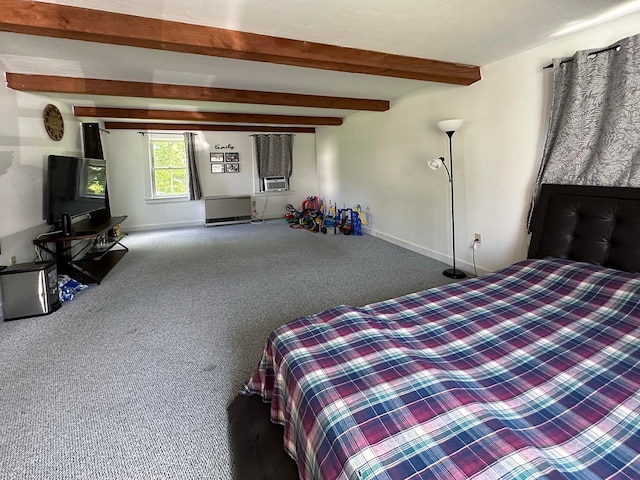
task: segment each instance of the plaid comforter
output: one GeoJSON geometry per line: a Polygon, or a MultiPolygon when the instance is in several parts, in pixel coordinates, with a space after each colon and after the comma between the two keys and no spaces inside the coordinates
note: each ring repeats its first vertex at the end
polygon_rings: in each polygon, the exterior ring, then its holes
{"type": "Polygon", "coordinates": [[[284,425],[284,447],[297,461],[301,479],[389,480],[394,479],[640,479],[640,276],[564,260],[528,260],[487,276],[357,308],[342,306],[294,321],[275,330],[269,337],[259,367],[241,392],[270,399],[272,420],[284,425]]]}

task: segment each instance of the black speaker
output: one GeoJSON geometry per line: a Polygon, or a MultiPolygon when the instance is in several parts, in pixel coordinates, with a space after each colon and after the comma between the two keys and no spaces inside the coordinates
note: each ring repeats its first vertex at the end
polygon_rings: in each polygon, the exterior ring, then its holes
{"type": "Polygon", "coordinates": [[[61,222],[61,226],[62,234],[66,236],[71,235],[71,218],[69,214],[63,213],[65,214],[62,214],[61,222]]]}

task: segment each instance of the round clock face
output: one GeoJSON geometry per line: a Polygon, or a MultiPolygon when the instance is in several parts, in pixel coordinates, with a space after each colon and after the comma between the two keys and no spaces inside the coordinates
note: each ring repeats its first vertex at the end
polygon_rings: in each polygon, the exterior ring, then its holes
{"type": "Polygon", "coordinates": [[[43,111],[44,126],[50,138],[55,141],[59,141],[62,139],[64,132],[64,124],[62,116],[58,108],[52,104],[48,104],[43,111]]]}

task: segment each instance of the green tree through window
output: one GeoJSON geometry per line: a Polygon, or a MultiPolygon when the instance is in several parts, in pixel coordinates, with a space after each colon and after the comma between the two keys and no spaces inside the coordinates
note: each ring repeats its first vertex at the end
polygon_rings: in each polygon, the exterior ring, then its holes
{"type": "Polygon", "coordinates": [[[105,165],[88,163],[87,168],[87,194],[93,196],[105,196],[106,173],[106,169],[105,165]]]}
{"type": "Polygon", "coordinates": [[[188,182],[187,175],[187,163],[184,140],[175,140],[157,139],[151,138],[152,166],[152,175],[154,195],[156,197],[186,195],[188,182]]]}

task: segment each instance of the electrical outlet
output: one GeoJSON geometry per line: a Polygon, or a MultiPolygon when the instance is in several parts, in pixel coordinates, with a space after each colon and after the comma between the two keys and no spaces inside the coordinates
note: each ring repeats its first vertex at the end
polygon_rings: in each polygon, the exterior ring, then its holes
{"type": "Polygon", "coordinates": [[[254,200],[256,199],[252,200],[252,206],[255,210],[256,204],[256,200],[254,200]]]}
{"type": "Polygon", "coordinates": [[[16,258],[16,256],[11,256],[11,265],[15,265],[17,263],[16,258]]]}
{"type": "Polygon", "coordinates": [[[474,238],[474,240],[472,241],[471,248],[474,250],[476,250],[480,247],[481,243],[481,234],[479,233],[475,233],[474,238]]]}

